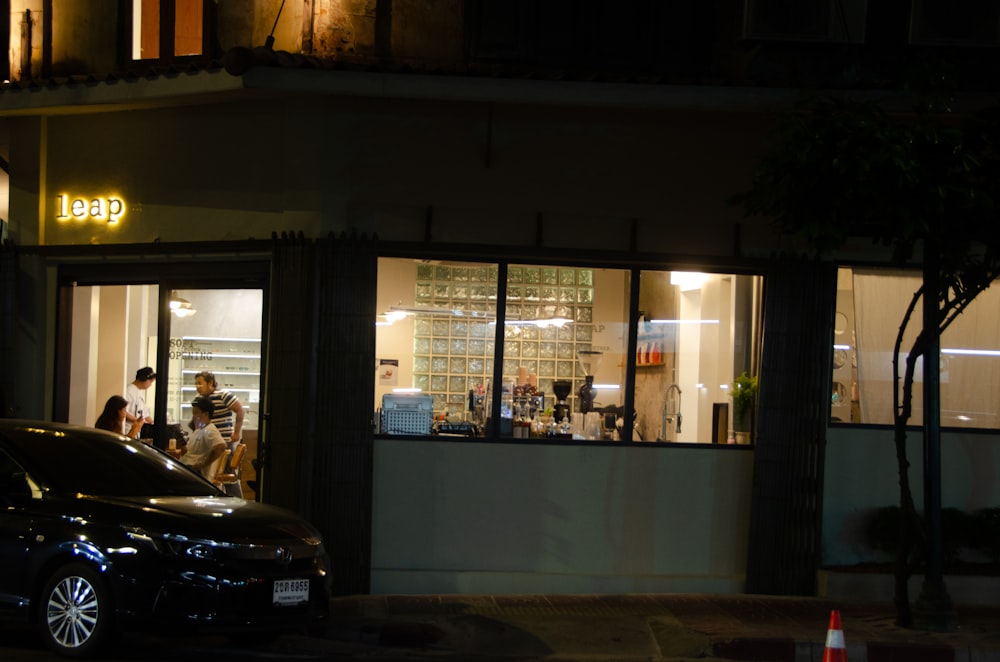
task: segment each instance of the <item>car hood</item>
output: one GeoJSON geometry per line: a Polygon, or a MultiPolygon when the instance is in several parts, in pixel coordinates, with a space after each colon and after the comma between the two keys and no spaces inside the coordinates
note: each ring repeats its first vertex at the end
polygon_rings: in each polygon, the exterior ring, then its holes
{"type": "Polygon", "coordinates": [[[86,512],[84,516],[111,522],[170,529],[180,525],[188,535],[202,535],[216,539],[223,537],[230,540],[281,540],[289,537],[320,540],[320,533],[301,516],[284,508],[226,496],[179,497],[98,497],[81,495],[76,497],[77,504],[86,512]]]}

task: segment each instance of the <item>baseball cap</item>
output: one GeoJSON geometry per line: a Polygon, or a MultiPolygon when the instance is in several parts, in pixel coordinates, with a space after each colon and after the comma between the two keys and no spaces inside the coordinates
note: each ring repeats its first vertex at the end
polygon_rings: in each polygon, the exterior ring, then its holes
{"type": "Polygon", "coordinates": [[[144,381],[156,378],[156,374],[152,368],[147,366],[142,368],[137,371],[136,376],[136,381],[144,381]]]}

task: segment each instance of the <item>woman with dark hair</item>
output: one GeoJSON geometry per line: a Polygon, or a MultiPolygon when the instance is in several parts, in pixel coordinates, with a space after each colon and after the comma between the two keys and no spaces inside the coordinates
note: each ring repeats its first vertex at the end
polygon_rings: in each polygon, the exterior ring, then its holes
{"type": "Polygon", "coordinates": [[[125,410],[128,403],[126,399],[119,395],[113,395],[107,401],[102,412],[95,423],[96,428],[121,434],[123,429],[123,423],[125,419],[125,410]]]}

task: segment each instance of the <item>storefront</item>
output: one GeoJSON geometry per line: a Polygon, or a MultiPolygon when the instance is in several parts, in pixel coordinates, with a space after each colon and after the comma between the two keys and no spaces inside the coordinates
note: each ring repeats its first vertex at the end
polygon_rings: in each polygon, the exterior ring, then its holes
{"type": "MultiPolygon", "coordinates": [[[[765,269],[753,260],[629,250],[631,245],[695,246],[700,228],[665,228],[658,220],[625,221],[622,207],[656,209],[661,184],[642,175],[666,144],[703,161],[705,142],[746,141],[744,118],[720,124],[680,112],[676,119],[703,125],[698,136],[647,113],[500,109],[485,115],[477,104],[395,103],[386,100],[305,98],[294,105],[272,101],[8,119],[12,158],[23,166],[11,179],[11,226],[21,287],[31,290],[18,311],[16,365],[31,385],[11,403],[20,414],[90,424],[104,398],[127,385],[138,366],[151,365],[159,375],[150,396],[158,430],[185,419],[195,371],[210,369],[247,404],[264,453],[247,455],[265,469],[256,497],[306,511],[337,544],[342,590],[400,591],[493,588],[512,579],[558,590],[740,590],[746,559],[754,446],[734,443],[727,391],[736,375],[759,362],[765,269]],[[475,435],[392,435],[380,423],[393,387],[421,388],[432,397],[432,418],[477,424],[475,435]],[[521,385],[533,381],[545,426],[565,399],[570,438],[516,438],[503,384],[521,385]],[[470,172],[462,146],[492,121],[512,161],[470,172]],[[649,149],[633,156],[633,165],[583,173],[567,166],[583,154],[605,150],[609,164],[625,136],[651,136],[649,149]],[[428,307],[484,313],[467,327],[419,310],[428,307]],[[582,370],[593,370],[589,411],[581,411],[582,370]],[[497,219],[535,229],[493,237],[497,219]],[[574,131],[601,134],[606,123],[618,135],[580,143],[574,131]],[[411,310],[391,326],[376,326],[393,307],[411,310]],[[536,205],[555,210],[545,219],[519,210],[536,205]],[[549,172],[544,202],[532,183],[549,172]],[[690,287],[676,279],[697,275],[705,282],[690,287]],[[585,213],[577,197],[592,191],[585,213]],[[428,232],[447,241],[422,242],[428,232]]],[[[689,206],[707,192],[675,186],[678,204],[689,206]]],[[[710,234],[701,251],[729,245],[710,234]]]]}
{"type": "MultiPolygon", "coordinates": [[[[4,119],[11,146],[10,235],[14,246],[5,255],[8,408],[19,415],[92,424],[100,403],[147,364],[159,373],[152,400],[158,431],[185,418],[193,371],[210,369],[248,405],[257,434],[258,499],[293,507],[317,523],[332,546],[338,592],[808,591],[828,541],[841,548],[843,513],[823,519],[821,493],[845,484],[824,472],[831,398],[831,340],[838,334],[836,268],[772,257],[775,240],[765,224],[748,223],[722,201],[746,183],[770,119],[763,113],[695,112],[653,98],[635,108],[597,106],[597,97],[561,106],[543,89],[531,104],[467,98],[449,102],[374,94],[367,78],[348,94],[319,93],[310,82],[289,98],[272,98],[267,72],[242,79],[204,70],[176,85],[204,84],[219,94],[135,107],[122,99],[94,113],[43,112],[4,119]],[[743,371],[760,378],[753,443],[741,443],[730,390],[743,371]]],[[[164,77],[139,83],[147,93],[176,84],[164,77]]],[[[839,468],[868,449],[833,455],[839,468]]],[[[834,437],[853,447],[852,433],[836,427],[834,437]]]]}

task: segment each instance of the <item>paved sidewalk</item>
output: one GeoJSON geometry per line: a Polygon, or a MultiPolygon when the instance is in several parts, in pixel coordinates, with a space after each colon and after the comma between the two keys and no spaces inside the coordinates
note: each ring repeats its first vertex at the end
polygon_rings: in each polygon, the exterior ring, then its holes
{"type": "Polygon", "coordinates": [[[896,627],[892,605],[880,603],[848,603],[816,598],[689,594],[637,594],[572,596],[534,595],[485,596],[453,595],[337,597],[332,602],[332,617],[326,632],[314,637],[283,638],[285,647],[346,659],[403,659],[612,660],[657,660],[711,658],[784,662],[822,662],[831,610],[840,610],[848,662],[1000,662],[1000,595],[996,607],[957,607],[958,628],[951,632],[928,632],[896,627]]]}

